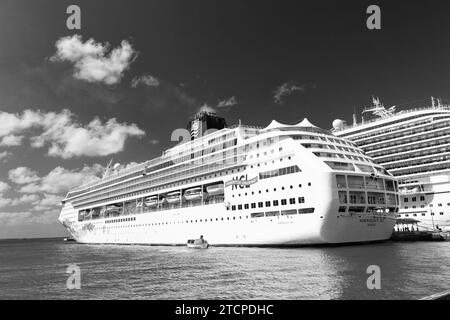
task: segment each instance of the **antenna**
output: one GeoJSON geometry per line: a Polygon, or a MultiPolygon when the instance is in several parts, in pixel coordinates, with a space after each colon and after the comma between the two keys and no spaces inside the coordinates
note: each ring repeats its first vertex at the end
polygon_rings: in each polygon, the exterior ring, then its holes
{"type": "Polygon", "coordinates": [[[432,108],[435,108],[435,103],[434,98],[432,95],[431,98],[432,108]]]}
{"type": "Polygon", "coordinates": [[[111,166],[113,162],[113,158],[111,158],[105,169],[104,173],[102,178],[104,178],[108,176],[110,172],[111,166]]]}

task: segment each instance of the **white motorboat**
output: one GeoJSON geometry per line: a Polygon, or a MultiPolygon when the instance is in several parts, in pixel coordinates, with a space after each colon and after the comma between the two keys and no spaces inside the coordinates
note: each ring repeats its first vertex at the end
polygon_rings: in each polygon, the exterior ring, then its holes
{"type": "Polygon", "coordinates": [[[209,246],[208,242],[201,237],[200,239],[191,239],[187,241],[187,246],[188,248],[201,249],[207,249],[209,246]]]}

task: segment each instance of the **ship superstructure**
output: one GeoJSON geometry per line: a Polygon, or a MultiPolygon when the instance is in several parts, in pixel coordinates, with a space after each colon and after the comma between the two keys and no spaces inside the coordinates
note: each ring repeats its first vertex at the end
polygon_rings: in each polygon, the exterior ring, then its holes
{"type": "Polygon", "coordinates": [[[346,125],[342,120],[334,120],[334,135],[351,140],[398,179],[400,195],[400,208],[398,217],[412,219],[420,221],[419,225],[424,229],[446,228],[450,227],[450,108],[439,99],[431,98],[431,104],[424,107],[397,111],[395,107],[385,108],[378,98],[373,98],[373,106],[364,109],[362,122],[358,123],[354,115],[353,125],[346,125]],[[372,115],[372,119],[367,118],[372,115]]]}
{"type": "Polygon", "coordinates": [[[103,178],[70,191],[65,198],[59,219],[77,241],[83,243],[149,244],[156,245],[181,245],[202,235],[212,245],[295,245],[376,241],[388,239],[392,232],[399,204],[396,179],[351,142],[334,136],[328,131],[314,126],[306,119],[296,125],[286,125],[273,121],[265,128],[241,125],[229,127],[215,115],[201,113],[191,123],[191,141],[182,143],[164,152],[161,157],[124,169],[109,166],[103,178]]]}

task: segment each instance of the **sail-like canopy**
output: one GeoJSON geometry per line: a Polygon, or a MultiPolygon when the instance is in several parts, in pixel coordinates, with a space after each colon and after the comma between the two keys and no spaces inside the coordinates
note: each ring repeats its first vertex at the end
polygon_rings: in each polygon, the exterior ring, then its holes
{"type": "Polygon", "coordinates": [[[279,130],[283,131],[290,130],[301,130],[314,132],[318,132],[328,134],[330,133],[326,130],[320,128],[311,123],[306,117],[302,121],[296,124],[290,125],[281,123],[275,120],[272,120],[271,122],[268,126],[260,131],[265,132],[275,130],[279,130]]]}
{"type": "Polygon", "coordinates": [[[296,125],[296,126],[301,127],[308,127],[319,128],[313,124],[306,118],[305,117],[302,121],[297,124],[296,125]]]}
{"type": "Polygon", "coordinates": [[[269,130],[273,129],[280,128],[288,127],[289,125],[284,124],[277,122],[279,121],[273,120],[272,121],[266,128],[262,129],[265,130],[269,130]]]}

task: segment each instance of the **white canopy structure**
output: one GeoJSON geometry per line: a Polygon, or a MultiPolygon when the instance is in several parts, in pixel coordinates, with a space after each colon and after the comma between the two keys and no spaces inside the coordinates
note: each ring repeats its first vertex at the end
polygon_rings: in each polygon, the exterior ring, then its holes
{"type": "Polygon", "coordinates": [[[306,118],[305,117],[302,121],[297,124],[296,125],[296,126],[301,127],[309,127],[318,128],[318,127],[314,125],[306,118]]]}
{"type": "Polygon", "coordinates": [[[268,130],[280,128],[289,127],[289,125],[284,124],[277,122],[279,121],[273,120],[272,121],[266,128],[262,129],[264,130],[268,130]]]}
{"type": "Polygon", "coordinates": [[[307,118],[304,118],[302,121],[296,124],[292,125],[284,124],[279,122],[275,120],[272,120],[270,124],[261,131],[267,131],[275,129],[288,128],[302,127],[303,128],[315,128],[320,129],[320,128],[311,123],[307,118]]]}

